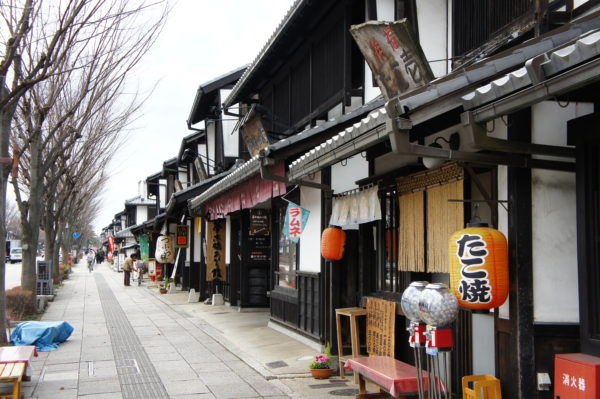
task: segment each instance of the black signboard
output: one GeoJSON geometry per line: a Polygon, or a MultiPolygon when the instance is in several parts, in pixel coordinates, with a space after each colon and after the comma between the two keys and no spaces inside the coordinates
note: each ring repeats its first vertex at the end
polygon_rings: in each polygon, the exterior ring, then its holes
{"type": "Polygon", "coordinates": [[[248,236],[249,259],[252,261],[270,261],[270,256],[271,244],[269,236],[248,236]]]}
{"type": "Polygon", "coordinates": [[[250,214],[249,228],[248,232],[249,236],[270,236],[270,210],[262,209],[250,209],[249,216],[250,214]]]}

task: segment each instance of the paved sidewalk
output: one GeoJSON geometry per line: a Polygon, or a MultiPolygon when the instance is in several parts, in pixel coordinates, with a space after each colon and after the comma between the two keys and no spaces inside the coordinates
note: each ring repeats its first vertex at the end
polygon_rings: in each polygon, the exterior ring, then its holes
{"type": "Polygon", "coordinates": [[[315,350],[266,326],[269,315],[265,312],[237,312],[226,306],[210,306],[199,303],[187,304],[187,293],[160,295],[150,281],[142,286],[123,287],[122,274],[111,271],[106,265],[101,265],[91,274],[82,266],[76,267],[44,315],[43,320],[66,320],[75,328],[70,339],[53,352],[44,352],[32,362],[32,381],[23,384],[25,398],[63,399],[196,398],[205,399],[238,398],[315,398],[354,397],[356,387],[350,379],[313,380],[306,373],[308,358],[316,354],[315,350]]]}

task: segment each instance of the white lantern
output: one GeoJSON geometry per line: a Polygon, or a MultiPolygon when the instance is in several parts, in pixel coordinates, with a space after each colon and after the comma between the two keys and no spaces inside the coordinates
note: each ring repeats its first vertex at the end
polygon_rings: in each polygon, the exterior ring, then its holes
{"type": "Polygon", "coordinates": [[[162,235],[157,238],[156,248],[155,255],[156,261],[162,264],[170,263],[174,263],[175,259],[174,241],[173,236],[169,235],[162,235]]]}

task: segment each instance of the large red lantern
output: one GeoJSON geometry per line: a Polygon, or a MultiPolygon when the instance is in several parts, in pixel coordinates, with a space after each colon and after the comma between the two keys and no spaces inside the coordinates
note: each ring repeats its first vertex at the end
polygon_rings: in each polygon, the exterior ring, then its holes
{"type": "Polygon", "coordinates": [[[449,241],[450,273],[451,290],[457,298],[460,306],[472,309],[489,309],[498,307],[506,301],[508,294],[509,277],[508,272],[508,254],[506,238],[502,233],[489,227],[484,222],[475,224],[469,224],[467,228],[456,232],[452,235],[449,241]]]}
{"type": "Polygon", "coordinates": [[[346,238],[346,233],[341,228],[335,227],[328,227],[323,231],[321,241],[321,254],[323,258],[330,260],[339,260],[343,258],[345,242],[346,238]]]}

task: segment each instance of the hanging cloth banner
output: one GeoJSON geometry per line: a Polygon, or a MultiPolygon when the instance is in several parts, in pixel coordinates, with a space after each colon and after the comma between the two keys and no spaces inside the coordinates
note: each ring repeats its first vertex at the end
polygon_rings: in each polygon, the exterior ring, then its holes
{"type": "Polygon", "coordinates": [[[334,226],[338,226],[344,228],[355,226],[354,230],[358,224],[368,223],[382,218],[380,201],[379,200],[377,186],[348,195],[342,195],[334,198],[333,201],[332,213],[329,224],[334,226]]]}
{"type": "Polygon", "coordinates": [[[289,240],[295,243],[298,243],[301,235],[307,223],[310,211],[296,204],[289,202],[287,208],[284,222],[283,233],[289,240]]]}

